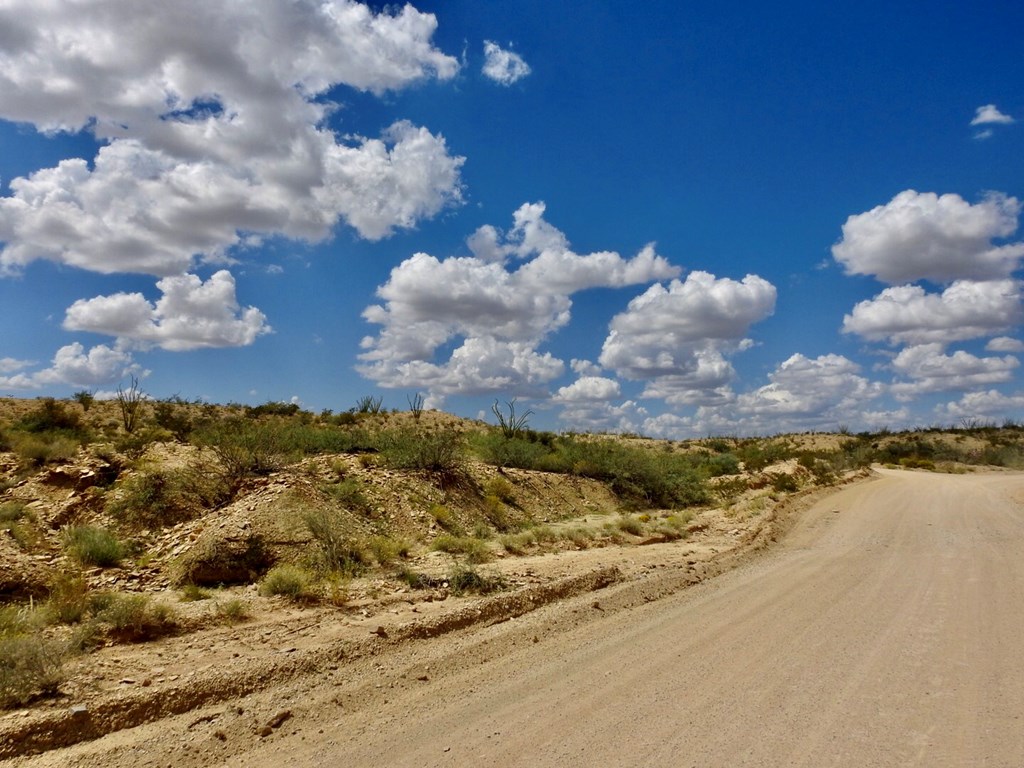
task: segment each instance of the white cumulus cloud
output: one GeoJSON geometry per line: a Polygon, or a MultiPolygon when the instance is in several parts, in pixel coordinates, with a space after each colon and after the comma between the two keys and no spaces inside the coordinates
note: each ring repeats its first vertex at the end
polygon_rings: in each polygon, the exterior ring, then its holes
{"type": "Polygon", "coordinates": [[[956,281],[941,293],[930,293],[920,286],[907,285],[888,288],[874,298],[860,302],[844,317],[843,330],[873,341],[888,340],[893,343],[920,344],[931,342],[946,342],[978,338],[1006,331],[1024,320],[1021,303],[1021,282],[1010,279],[984,282],[956,281]]]}
{"type": "Polygon", "coordinates": [[[989,280],[1007,277],[1017,268],[1024,253],[1024,243],[995,244],[992,240],[1010,237],[1016,232],[1021,205],[1015,198],[993,193],[980,202],[972,205],[956,194],[939,195],[906,190],[887,203],[864,213],[850,216],[842,227],[842,239],[831,248],[834,258],[850,274],[872,275],[883,282],[895,284],[928,280],[939,283],[961,280],[989,280]]]}
{"type": "Polygon", "coordinates": [[[163,278],[156,283],[163,296],[153,304],[140,293],[122,293],[76,301],[67,311],[63,326],[66,330],[91,332],[115,336],[122,342],[135,342],[143,346],[155,345],[169,350],[180,351],[202,348],[245,346],[253,343],[257,337],[271,330],[263,313],[253,307],[241,308],[237,302],[235,281],[230,272],[221,269],[204,282],[196,274],[163,278]]]}
{"type": "Polygon", "coordinates": [[[484,41],[484,48],[485,61],[482,70],[483,74],[490,79],[504,86],[508,86],[531,74],[531,68],[520,55],[511,50],[501,48],[498,44],[491,41],[484,41]]]}
{"type": "Polygon", "coordinates": [[[1001,336],[989,340],[985,347],[986,351],[995,352],[1008,352],[1013,353],[1024,352],[1024,341],[1014,338],[1001,336]]]}
{"type": "Polygon", "coordinates": [[[608,401],[621,395],[621,388],[618,382],[613,379],[599,376],[582,376],[571,384],[559,389],[554,396],[553,400],[560,403],[595,402],[601,402],[608,401]]]}
{"type": "Polygon", "coordinates": [[[60,348],[55,354],[49,367],[39,371],[19,373],[12,376],[0,376],[0,386],[18,389],[35,389],[46,386],[59,385],[90,387],[113,383],[138,370],[130,354],[123,350],[103,345],[97,345],[86,351],[82,344],[76,342],[60,348]]]}
{"type": "Polygon", "coordinates": [[[664,396],[679,402],[686,402],[688,389],[701,392],[719,389],[733,376],[731,365],[722,357],[723,353],[742,349],[749,345],[746,336],[751,325],[771,315],[775,308],[776,290],[771,283],[755,275],[748,275],[741,281],[717,277],[706,272],[694,271],[683,281],[675,279],[667,286],[656,284],[630,302],[626,310],[613,318],[599,360],[600,364],[629,379],[654,381],[647,396],[664,396]]]}
{"type": "Polygon", "coordinates": [[[1009,355],[1002,357],[978,357],[961,350],[946,355],[942,343],[931,343],[904,348],[893,360],[890,367],[905,380],[894,382],[889,389],[898,400],[909,400],[923,393],[950,391],[960,391],[1010,381],[1020,361],[1009,355]]]}
{"type": "Polygon", "coordinates": [[[994,389],[966,393],[957,401],[950,402],[938,407],[935,411],[940,415],[954,419],[971,419],[994,416],[1002,416],[1024,412],[1024,393],[1006,395],[994,389]]]}
{"type": "Polygon", "coordinates": [[[1001,112],[993,103],[977,107],[975,116],[971,121],[970,126],[997,124],[1011,124],[1015,122],[1014,118],[1001,112]]]}
{"type": "Polygon", "coordinates": [[[428,78],[451,79],[458,63],[430,44],[437,20],[408,6],[394,13],[377,13],[351,0],[209,3],[193,0],[153,5],[117,0],[35,2],[10,0],[0,10],[0,119],[30,123],[43,132],[89,130],[103,143],[95,158],[70,159],[11,182],[11,194],[0,199],[0,269],[10,273],[37,259],[48,259],[100,272],[143,272],[165,277],[189,270],[197,257],[213,263],[243,245],[246,232],[317,240],[329,236],[338,222],[346,222],[365,238],[378,239],[461,201],[460,158],[449,154],[444,138],[399,120],[379,138],[339,137],[325,124],[332,108],[328,95],[337,84],[381,94],[428,78]]]}
{"type": "Polygon", "coordinates": [[[359,371],[385,387],[409,386],[429,389],[434,396],[462,392],[533,392],[564,372],[564,362],[537,350],[545,338],[570,322],[573,293],[591,287],[621,287],[675,277],[680,271],[648,246],[632,259],[608,251],[582,255],[572,251],[565,236],[544,219],[544,204],[525,204],[515,213],[513,229],[504,236],[491,226],[480,229],[469,241],[474,256],[441,258],[418,252],[392,270],[389,280],[376,291],[382,303],[365,308],[364,319],[381,327],[376,335],[364,338],[359,371]],[[444,345],[455,346],[446,359],[438,353],[444,345]]]}

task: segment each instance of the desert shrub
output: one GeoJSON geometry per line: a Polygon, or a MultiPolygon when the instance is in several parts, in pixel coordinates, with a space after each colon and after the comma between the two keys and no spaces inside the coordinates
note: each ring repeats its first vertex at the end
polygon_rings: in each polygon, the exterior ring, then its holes
{"type": "Polygon", "coordinates": [[[252,407],[245,407],[245,415],[251,418],[258,418],[264,416],[281,416],[286,417],[293,416],[299,413],[300,409],[299,405],[295,403],[288,403],[277,401],[270,401],[261,405],[252,407]]]}
{"type": "Polygon", "coordinates": [[[487,494],[494,497],[507,504],[513,504],[515,500],[514,493],[514,487],[505,477],[498,476],[488,480],[484,485],[484,489],[487,494]]]}
{"type": "Polygon", "coordinates": [[[127,553],[126,547],[115,535],[105,528],[87,525],[67,527],[62,532],[61,539],[65,548],[71,556],[83,565],[106,567],[118,565],[127,553]]]}
{"type": "Polygon", "coordinates": [[[395,469],[419,470],[429,473],[444,482],[456,481],[463,472],[464,460],[464,441],[460,432],[450,428],[428,429],[406,428],[389,429],[382,437],[381,452],[388,465],[395,469]]]}
{"type": "Polygon", "coordinates": [[[70,410],[62,403],[51,397],[41,399],[37,407],[30,411],[15,423],[16,429],[33,434],[38,434],[54,432],[80,437],[84,427],[80,416],[76,411],[70,410]]]}
{"type": "Polygon", "coordinates": [[[357,401],[355,408],[355,413],[362,414],[379,414],[382,409],[382,397],[375,397],[367,395],[360,397],[357,401]]]}
{"type": "Polygon", "coordinates": [[[195,444],[210,448],[216,455],[232,487],[236,488],[248,477],[268,474],[305,456],[327,453],[344,453],[377,450],[378,439],[365,430],[340,428],[279,417],[249,418],[234,416],[204,424],[193,432],[191,439],[195,444]]]}
{"type": "Polygon", "coordinates": [[[573,526],[566,530],[566,538],[575,545],[581,548],[588,548],[595,538],[595,534],[593,530],[585,526],[573,526]]]}
{"type": "Polygon", "coordinates": [[[167,526],[195,517],[205,509],[214,507],[228,499],[228,487],[220,475],[212,474],[196,466],[179,468],[162,468],[143,471],[126,478],[117,484],[106,505],[107,513],[125,523],[138,526],[167,526]]]}
{"type": "Polygon", "coordinates": [[[268,596],[283,596],[295,601],[310,600],[313,596],[312,586],[313,578],[309,571],[294,565],[283,564],[276,566],[269,571],[261,582],[259,589],[261,595],[268,596]]]}
{"type": "Polygon", "coordinates": [[[434,504],[429,508],[428,512],[438,525],[446,531],[455,534],[461,534],[463,529],[455,515],[448,507],[438,504],[434,504]]]}
{"type": "Polygon", "coordinates": [[[727,475],[736,475],[740,473],[740,461],[733,453],[719,453],[708,458],[702,462],[702,466],[706,468],[707,472],[710,477],[715,477],[727,475]]]}
{"type": "Polygon", "coordinates": [[[433,589],[443,586],[446,582],[445,577],[440,577],[422,573],[414,570],[406,566],[402,566],[395,574],[396,578],[410,587],[416,589],[433,589]]]}
{"type": "Polygon", "coordinates": [[[799,486],[796,479],[793,475],[785,473],[780,473],[771,476],[771,484],[774,491],[788,493],[797,491],[799,486]]]}
{"type": "Polygon", "coordinates": [[[196,602],[211,599],[213,595],[210,591],[194,584],[184,584],[180,590],[181,594],[179,599],[183,602],[196,602]]]}
{"type": "Polygon", "coordinates": [[[33,634],[14,634],[0,637],[0,708],[7,709],[26,704],[41,695],[53,694],[65,678],[62,667],[66,653],[65,646],[57,641],[45,639],[33,634]]]}
{"type": "Polygon", "coordinates": [[[44,610],[51,622],[63,624],[76,624],[82,621],[90,607],[88,584],[79,574],[61,573],[52,580],[44,610]]]}
{"type": "Polygon", "coordinates": [[[617,522],[618,529],[635,536],[640,536],[644,533],[643,523],[638,519],[628,515],[622,515],[617,522]]]}
{"type": "Polygon", "coordinates": [[[362,490],[360,482],[354,478],[345,478],[337,482],[320,485],[320,490],[342,506],[353,511],[368,513],[372,511],[372,506],[362,490]]]}
{"type": "Polygon", "coordinates": [[[509,518],[505,503],[497,495],[489,494],[483,500],[482,509],[484,516],[491,525],[496,529],[500,531],[506,531],[513,527],[509,518]]]}
{"type": "Polygon", "coordinates": [[[318,547],[318,566],[326,572],[339,572],[349,574],[357,573],[367,565],[368,557],[358,541],[348,532],[341,517],[333,510],[321,508],[313,508],[303,511],[302,520],[318,547]]]}
{"type": "Polygon", "coordinates": [[[514,555],[522,555],[535,543],[535,539],[531,531],[524,531],[515,533],[505,534],[498,537],[498,541],[505,551],[514,555]]]}
{"type": "Polygon", "coordinates": [[[174,580],[177,584],[218,585],[244,583],[251,583],[273,565],[275,558],[263,537],[255,531],[249,531],[244,537],[228,540],[213,538],[207,539],[182,555],[175,568],[174,580]]]}
{"type": "Polygon", "coordinates": [[[685,456],[655,454],[647,450],[606,441],[562,438],[556,447],[563,460],[576,474],[604,481],[617,496],[630,506],[673,507],[705,503],[709,497],[704,477],[685,456]]]}
{"type": "Polygon", "coordinates": [[[552,453],[550,447],[542,443],[532,441],[524,437],[507,438],[497,430],[475,434],[471,443],[474,453],[483,461],[493,466],[528,469],[541,469],[544,459],[552,453]]]}
{"type": "Polygon", "coordinates": [[[375,561],[382,566],[388,565],[400,558],[405,558],[409,556],[410,549],[406,542],[383,536],[371,536],[366,544],[375,561]]]}
{"type": "Polygon", "coordinates": [[[147,394],[140,388],[138,378],[132,374],[130,378],[130,386],[126,389],[118,385],[116,393],[116,400],[121,414],[123,431],[127,434],[132,434],[141,423],[141,418],[143,414],[143,406],[148,398],[147,394]]]}
{"type": "Polygon", "coordinates": [[[172,434],[175,439],[181,442],[186,442],[195,426],[195,422],[187,405],[171,401],[164,400],[153,403],[153,418],[156,425],[172,434]]]}
{"type": "Polygon", "coordinates": [[[24,464],[34,466],[71,460],[77,455],[81,443],[79,439],[62,432],[48,432],[39,434],[19,433],[13,433],[10,439],[13,451],[24,464]]]}
{"type": "Polygon", "coordinates": [[[231,624],[239,623],[251,617],[246,604],[243,600],[236,598],[231,598],[226,600],[217,602],[215,606],[216,615],[225,622],[231,624]]]}
{"type": "Polygon", "coordinates": [[[498,575],[484,575],[472,568],[457,563],[447,575],[447,580],[449,587],[453,593],[458,595],[470,592],[481,594],[487,594],[504,589],[506,585],[505,581],[498,575]]]}
{"type": "Polygon", "coordinates": [[[759,472],[768,466],[792,457],[792,452],[782,442],[772,442],[760,440],[746,440],[740,442],[735,451],[737,457],[743,464],[747,472],[759,472]]]}
{"type": "Polygon", "coordinates": [[[102,607],[96,613],[96,619],[105,627],[108,634],[116,640],[128,642],[137,642],[153,639],[170,634],[178,628],[172,609],[164,604],[151,601],[148,596],[139,594],[113,594],[101,603],[102,607]]]}
{"type": "Polygon", "coordinates": [[[193,434],[193,441],[201,446],[208,447],[215,453],[229,485],[236,489],[247,477],[269,474],[300,455],[297,451],[291,450],[280,426],[275,422],[232,417],[203,426],[193,434]]]}
{"type": "Polygon", "coordinates": [[[485,542],[475,537],[458,536],[443,534],[435,539],[431,546],[432,549],[456,556],[461,556],[471,563],[478,563],[487,562],[491,557],[491,551],[485,542]]]}
{"type": "Polygon", "coordinates": [[[6,531],[22,549],[30,549],[38,537],[28,524],[35,520],[35,516],[25,502],[19,501],[0,502],[0,531],[6,531]]]}

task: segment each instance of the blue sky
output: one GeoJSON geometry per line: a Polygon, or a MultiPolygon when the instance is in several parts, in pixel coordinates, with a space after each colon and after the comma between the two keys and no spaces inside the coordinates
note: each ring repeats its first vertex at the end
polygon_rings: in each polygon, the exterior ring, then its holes
{"type": "Polygon", "coordinates": [[[388,10],[351,2],[183,2],[146,6],[127,0],[39,3],[7,0],[0,16],[0,394],[65,396],[83,388],[107,394],[136,374],[150,395],[255,403],[296,398],[305,408],[344,410],[369,393],[400,409],[418,391],[433,405],[466,416],[488,415],[491,402],[516,397],[539,428],[628,431],[663,437],[914,426],[1024,417],[1020,211],[1024,106],[1018,35],[1024,12],[1017,3],[965,4],[675,3],[426,2],[388,10]]]}

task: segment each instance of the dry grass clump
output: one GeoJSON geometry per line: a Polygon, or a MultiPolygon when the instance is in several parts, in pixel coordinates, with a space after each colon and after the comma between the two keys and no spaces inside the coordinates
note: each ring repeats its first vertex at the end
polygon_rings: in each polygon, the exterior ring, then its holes
{"type": "Polygon", "coordinates": [[[70,556],[83,565],[101,567],[117,566],[127,554],[127,547],[110,531],[99,526],[79,525],[64,529],[61,536],[62,543],[70,556]]]}

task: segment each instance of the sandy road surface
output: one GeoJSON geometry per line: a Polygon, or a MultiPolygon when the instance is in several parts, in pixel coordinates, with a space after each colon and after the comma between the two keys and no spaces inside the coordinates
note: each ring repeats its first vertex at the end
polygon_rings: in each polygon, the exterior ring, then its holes
{"type": "Polygon", "coordinates": [[[685,592],[635,608],[616,610],[612,593],[547,607],[526,617],[462,637],[403,649],[387,660],[362,660],[363,668],[339,671],[339,677],[275,694],[293,715],[271,738],[238,740],[229,728],[200,745],[186,746],[187,725],[157,724],[102,739],[82,752],[59,758],[76,765],[386,766],[1024,766],[1024,474],[947,475],[883,471],[880,478],[841,490],[807,512],[782,544],[755,562],[685,592]]]}

